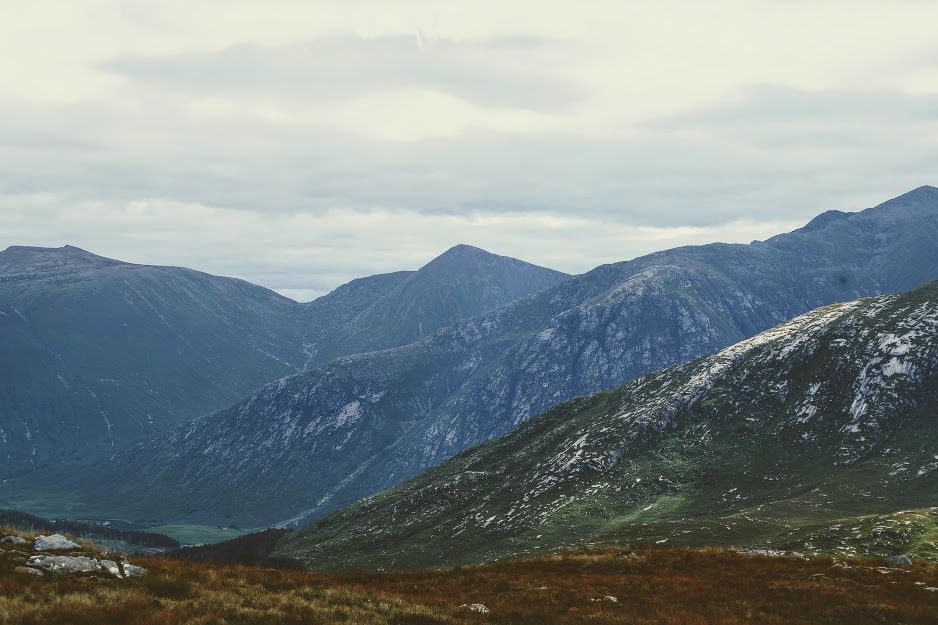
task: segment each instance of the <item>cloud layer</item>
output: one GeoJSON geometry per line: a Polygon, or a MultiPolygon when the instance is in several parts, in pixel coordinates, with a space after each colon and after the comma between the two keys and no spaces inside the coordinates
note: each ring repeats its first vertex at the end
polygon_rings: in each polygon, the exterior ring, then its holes
{"type": "Polygon", "coordinates": [[[825,209],[858,210],[923,184],[936,184],[934,165],[938,160],[938,50],[931,25],[938,22],[938,6],[920,2],[735,2],[589,3],[508,1],[471,3],[246,1],[130,2],[79,0],[65,4],[39,1],[0,10],[0,244],[75,245],[130,260],[181,265],[246,278],[303,299],[363,274],[415,267],[459,241],[574,272],[673,245],[762,238],[805,222],[825,209]]]}

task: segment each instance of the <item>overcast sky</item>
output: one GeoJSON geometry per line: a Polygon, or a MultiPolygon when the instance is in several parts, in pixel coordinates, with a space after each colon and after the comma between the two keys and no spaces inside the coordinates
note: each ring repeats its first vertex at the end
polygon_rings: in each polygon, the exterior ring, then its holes
{"type": "Polygon", "coordinates": [[[0,250],[12,244],[77,247],[133,262],[179,265],[250,280],[305,301],[357,276],[418,267],[454,244],[465,243],[573,273],[676,245],[717,241],[748,242],[798,227],[826,209],[861,210],[924,184],[938,184],[938,1],[822,0],[671,2],[513,0],[450,2],[443,0],[123,0],[34,0],[0,3],[0,250]]]}

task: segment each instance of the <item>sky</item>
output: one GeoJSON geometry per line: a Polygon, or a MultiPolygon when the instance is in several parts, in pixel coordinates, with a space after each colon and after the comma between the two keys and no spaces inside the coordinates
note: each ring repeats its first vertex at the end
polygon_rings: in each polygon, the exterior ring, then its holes
{"type": "Polygon", "coordinates": [[[186,266],[220,275],[238,276],[304,302],[356,277],[419,267],[455,244],[464,243],[572,273],[678,245],[753,241],[796,228],[827,209],[858,211],[925,184],[938,185],[938,2],[918,0],[583,1],[309,0],[32,0],[0,3],[0,245],[77,246],[105,256],[140,263],[186,266]]]}

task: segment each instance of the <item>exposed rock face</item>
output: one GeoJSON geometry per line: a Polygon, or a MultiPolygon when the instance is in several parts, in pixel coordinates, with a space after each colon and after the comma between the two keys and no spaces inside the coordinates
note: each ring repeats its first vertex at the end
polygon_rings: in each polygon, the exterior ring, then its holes
{"type": "Polygon", "coordinates": [[[68,551],[80,549],[81,546],[67,539],[66,537],[59,534],[54,534],[49,536],[38,536],[35,541],[34,548],[38,551],[68,551]]]}

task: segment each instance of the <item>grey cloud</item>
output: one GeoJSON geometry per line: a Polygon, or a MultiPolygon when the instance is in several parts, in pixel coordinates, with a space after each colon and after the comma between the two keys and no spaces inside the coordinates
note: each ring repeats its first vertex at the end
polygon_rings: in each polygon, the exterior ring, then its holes
{"type": "Polygon", "coordinates": [[[938,122],[938,98],[933,94],[909,94],[896,91],[836,89],[813,91],[767,85],[746,88],[732,101],[657,120],[651,126],[658,128],[719,128],[754,126],[771,129],[774,125],[793,124],[804,126],[819,122],[829,127],[851,124],[885,123],[891,125],[913,122],[938,122]]]}
{"type": "Polygon", "coordinates": [[[125,200],[159,198],[260,211],[270,215],[298,212],[320,213],[330,209],[406,208],[427,214],[536,212],[650,226],[713,225],[740,219],[805,221],[826,209],[855,210],[924,184],[935,184],[938,143],[922,138],[937,135],[932,116],[938,97],[907,97],[892,92],[814,93],[785,90],[756,90],[744,101],[651,123],[639,133],[624,136],[512,135],[478,132],[455,138],[409,143],[375,142],[313,126],[296,127],[232,124],[179,126],[176,116],[123,119],[112,111],[73,108],[53,115],[2,111],[7,119],[16,118],[20,129],[0,153],[0,191],[7,193],[50,192],[81,200],[125,200]],[[152,131],[179,139],[151,146],[143,140],[129,148],[120,142],[139,124],[149,124],[152,131]],[[866,112],[851,119],[840,113],[848,104],[866,112]]]}
{"type": "Polygon", "coordinates": [[[556,78],[549,67],[538,69],[537,52],[562,44],[551,40],[525,37],[507,38],[481,42],[457,42],[445,40],[426,40],[417,36],[390,36],[374,39],[340,37],[273,47],[244,44],[213,53],[196,53],[157,58],[143,57],[116,59],[102,65],[104,69],[134,80],[153,82],[194,92],[225,93],[265,93],[337,100],[391,88],[406,87],[429,88],[448,93],[482,106],[552,111],[568,108],[586,96],[584,88],[573,82],[556,78]]]}

